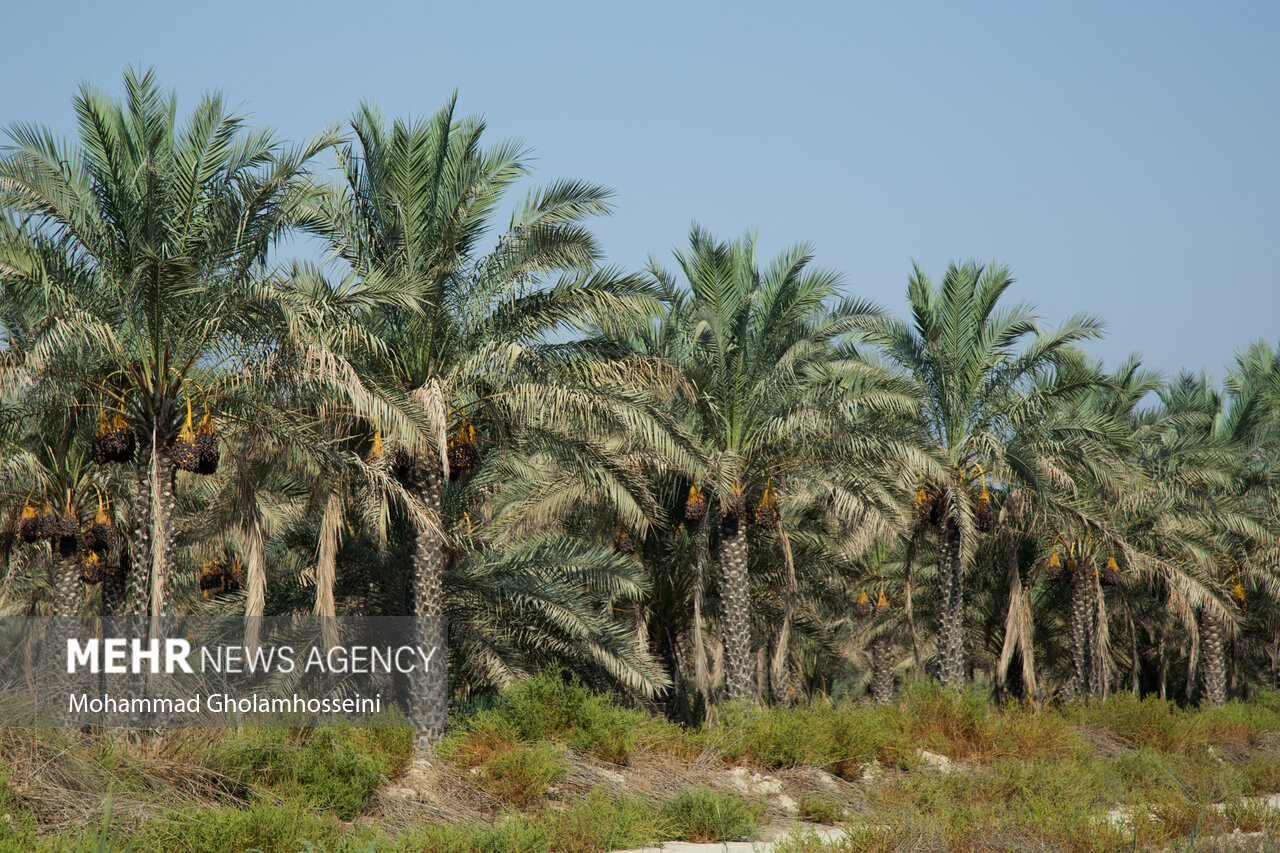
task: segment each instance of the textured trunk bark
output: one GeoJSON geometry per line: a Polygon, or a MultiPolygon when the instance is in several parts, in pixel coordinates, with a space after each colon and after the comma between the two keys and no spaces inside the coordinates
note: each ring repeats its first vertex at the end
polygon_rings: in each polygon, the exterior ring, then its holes
{"type": "Polygon", "coordinates": [[[654,656],[665,662],[672,685],[661,698],[664,714],[669,721],[676,722],[687,721],[689,704],[684,685],[684,664],[681,658],[680,647],[676,637],[672,635],[669,625],[663,628],[660,645],[660,654],[654,656]]]}
{"type": "Polygon", "coordinates": [[[963,562],[962,539],[959,527],[952,519],[943,522],[940,534],[939,582],[940,609],[941,613],[938,646],[940,680],[944,686],[961,687],[965,679],[965,670],[963,640],[963,562]]]}
{"type": "MultiPolygon", "coordinates": [[[[66,660],[67,640],[79,638],[79,610],[81,601],[78,564],[75,559],[76,547],[73,539],[61,548],[57,542],[52,543],[52,567],[55,589],[50,630],[48,637],[50,647],[45,660],[61,663],[66,660]]],[[[67,703],[67,694],[78,692],[76,688],[81,679],[65,671],[65,666],[54,667],[54,681],[52,697],[58,716],[64,723],[89,721],[71,719],[67,703]]]]}
{"type": "Polygon", "coordinates": [[[722,534],[720,549],[722,579],[721,584],[722,613],[721,620],[722,640],[724,648],[726,697],[730,700],[746,699],[750,696],[752,675],[751,635],[749,617],[748,545],[745,531],[735,524],[730,535],[722,534]]]}
{"type": "Polygon", "coordinates": [[[762,644],[756,649],[755,658],[754,675],[751,698],[756,704],[763,703],[768,694],[768,687],[767,683],[769,666],[769,658],[767,644],[762,644]]]}
{"type": "Polygon", "coordinates": [[[881,636],[875,640],[872,646],[872,695],[875,702],[879,704],[888,704],[892,702],[894,679],[894,655],[891,639],[887,636],[881,636]]]}
{"type": "Polygon", "coordinates": [[[709,558],[710,527],[708,519],[705,515],[699,523],[697,534],[697,548],[693,596],[694,616],[694,654],[695,688],[703,703],[704,714],[710,707],[710,675],[708,667],[703,626],[702,612],[705,571],[709,558]]]}
{"type": "Polygon", "coordinates": [[[905,577],[904,590],[904,613],[912,646],[914,677],[918,679],[922,674],[922,662],[917,624],[914,615],[913,593],[915,582],[915,567],[918,545],[923,528],[919,526],[913,528],[906,548],[904,573],[905,577]]]}
{"type": "Polygon", "coordinates": [[[339,634],[336,613],[335,593],[336,575],[336,557],[338,549],[338,537],[342,514],[342,505],[337,492],[332,492],[328,497],[321,527],[321,540],[317,563],[317,585],[314,611],[320,619],[322,641],[326,649],[332,649],[339,644],[339,634]]]}
{"type": "Polygon", "coordinates": [[[152,550],[152,502],[150,490],[150,454],[140,447],[135,481],[132,485],[131,502],[135,527],[133,537],[129,544],[131,565],[133,570],[128,580],[129,620],[130,635],[143,641],[150,636],[150,605],[152,550]]]}
{"type": "MultiPolygon", "coordinates": [[[[135,521],[135,533],[131,546],[131,565],[134,572],[130,582],[132,636],[146,644],[152,639],[165,640],[171,627],[169,586],[171,582],[175,530],[173,523],[175,468],[163,449],[156,446],[154,434],[150,443],[139,449],[139,460],[132,498],[135,521]]],[[[145,670],[132,678],[131,692],[138,697],[149,696],[160,677],[150,677],[145,670]]],[[[144,724],[156,725],[164,721],[143,721],[144,724]]]]}
{"type": "Polygon", "coordinates": [[[1140,696],[1140,654],[1136,634],[1136,630],[1128,604],[1124,602],[1127,624],[1130,640],[1131,665],[1130,674],[1130,690],[1136,696],[1140,696]]]}
{"type": "Polygon", "coordinates": [[[1009,595],[1002,648],[996,669],[995,680],[998,695],[1002,697],[1008,692],[1008,672],[1015,653],[1022,644],[1021,629],[1021,622],[1023,603],[1023,591],[1012,536],[1007,536],[1005,544],[1009,595]]]}
{"type": "MultiPolygon", "coordinates": [[[[99,635],[101,639],[126,636],[129,617],[128,606],[128,586],[131,575],[130,548],[129,543],[120,543],[104,568],[104,577],[101,590],[102,602],[101,621],[99,635]]],[[[99,676],[97,687],[99,695],[110,694],[118,696],[128,692],[127,676],[103,672],[99,676]]],[[[98,720],[101,725],[119,724],[105,711],[98,720]]]]}
{"type": "Polygon", "coordinates": [[[789,658],[789,651],[791,640],[791,626],[789,620],[784,619],[784,623],[775,638],[769,664],[769,686],[772,703],[776,705],[790,704],[795,697],[789,658]]]}
{"type": "Polygon", "coordinates": [[[789,704],[794,697],[789,660],[789,653],[791,638],[791,621],[788,613],[775,639],[769,667],[769,682],[772,701],[775,705],[789,704]]]}
{"type": "Polygon", "coordinates": [[[6,522],[0,526],[0,571],[4,580],[0,585],[0,608],[4,607],[8,599],[8,587],[12,574],[10,570],[11,557],[13,549],[17,540],[16,535],[20,511],[15,503],[8,514],[6,522]]]}
{"type": "MultiPolygon", "coordinates": [[[[411,555],[413,594],[413,625],[415,640],[425,654],[432,655],[427,670],[415,669],[411,677],[409,715],[416,729],[420,743],[428,744],[438,740],[444,733],[448,719],[449,692],[447,630],[443,591],[444,555],[443,544],[438,534],[424,526],[414,525],[411,555]]],[[[429,514],[439,519],[441,505],[440,494],[443,473],[437,459],[433,457],[418,463],[415,478],[414,492],[429,514]]]]}
{"type": "Polygon", "coordinates": [[[1162,701],[1167,700],[1167,688],[1168,658],[1166,642],[1162,635],[1158,647],[1159,671],[1158,669],[1159,687],[1159,696],[1162,701]]]}
{"type": "Polygon", "coordinates": [[[1248,682],[1241,684],[1241,676],[1238,655],[1238,646],[1234,643],[1228,644],[1224,636],[1224,646],[1228,647],[1225,655],[1227,666],[1226,696],[1236,696],[1245,701],[1249,701],[1251,697],[1251,687],[1248,682]]]}
{"type": "Polygon", "coordinates": [[[1185,687],[1184,696],[1187,702],[1191,700],[1196,690],[1198,669],[1200,665],[1201,649],[1202,644],[1199,635],[1199,630],[1197,626],[1196,635],[1190,642],[1190,651],[1186,653],[1186,645],[1184,644],[1185,657],[1187,664],[1186,676],[1184,680],[1185,687]]]}
{"type": "Polygon", "coordinates": [[[1093,674],[1092,678],[1093,695],[1105,700],[1109,694],[1114,673],[1111,656],[1110,620],[1107,613],[1105,595],[1100,582],[1101,575],[1092,564],[1088,579],[1091,586],[1091,602],[1093,609],[1092,627],[1093,631],[1091,643],[1093,674]]]}
{"type": "Polygon", "coordinates": [[[795,697],[790,660],[791,638],[797,587],[792,552],[785,531],[779,526],[779,533],[787,574],[787,586],[783,620],[775,640],[774,652],[770,665],[770,685],[774,704],[789,704],[795,697]]]}
{"type": "Polygon", "coordinates": [[[1073,575],[1071,582],[1071,632],[1073,663],[1072,692],[1075,698],[1092,696],[1096,692],[1093,646],[1094,629],[1093,624],[1093,579],[1085,576],[1089,573],[1082,564],[1073,575]]]}
{"type": "Polygon", "coordinates": [[[1202,660],[1202,674],[1205,699],[1215,706],[1223,705],[1226,699],[1225,666],[1222,625],[1216,616],[1206,611],[1201,612],[1202,660]]]}
{"type": "Polygon", "coordinates": [[[265,540],[254,502],[249,502],[248,506],[252,514],[251,518],[245,520],[242,532],[248,547],[247,562],[245,569],[245,585],[246,591],[244,625],[244,644],[251,654],[256,652],[260,646],[264,614],[267,582],[266,571],[265,540]]]}
{"type": "Polygon", "coordinates": [[[55,594],[52,611],[52,628],[56,654],[59,661],[65,653],[66,639],[78,637],[77,626],[81,599],[79,579],[79,568],[75,558],[75,545],[63,550],[55,543],[52,547],[52,567],[55,585],[55,594]]]}
{"type": "Polygon", "coordinates": [[[958,688],[963,686],[966,681],[972,677],[972,662],[966,659],[964,645],[964,580],[965,564],[964,543],[958,528],[954,534],[952,569],[951,630],[951,656],[955,676],[953,683],[958,688]]]}
{"type": "Polygon", "coordinates": [[[122,635],[126,626],[128,585],[130,576],[130,556],[128,544],[120,544],[113,555],[113,559],[109,559],[104,569],[104,577],[101,590],[102,600],[102,635],[106,637],[122,635]]]}

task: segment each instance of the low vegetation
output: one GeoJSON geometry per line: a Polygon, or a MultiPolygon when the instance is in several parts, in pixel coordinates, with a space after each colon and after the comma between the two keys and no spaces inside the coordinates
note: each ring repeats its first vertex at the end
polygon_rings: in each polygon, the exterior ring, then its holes
{"type": "Polygon", "coordinates": [[[594,853],[668,840],[719,841],[746,839],[804,822],[842,825],[848,836],[835,842],[799,835],[784,850],[1051,850],[1182,849],[1195,839],[1280,833],[1280,813],[1263,799],[1280,790],[1280,693],[1261,693],[1251,700],[1200,710],[1124,694],[1094,703],[1033,710],[1018,704],[997,708],[974,690],[957,695],[934,684],[910,684],[901,703],[885,706],[839,701],[769,711],[730,705],[716,722],[688,729],[615,703],[550,670],[501,694],[491,705],[465,714],[427,762],[483,806],[456,820],[403,820],[392,812],[386,792],[410,784],[420,765],[413,758],[412,729],[396,717],[375,728],[210,730],[178,732],[150,744],[107,733],[98,739],[58,730],[0,729],[0,853],[195,850],[205,853],[468,853],[486,851],[594,853]],[[795,802],[788,810],[777,795],[734,787],[744,773],[779,782],[795,802]],[[652,768],[695,781],[677,790],[654,785],[652,768]],[[586,768],[621,782],[581,788],[586,768]],[[827,780],[822,789],[802,789],[806,778],[827,780]]]}

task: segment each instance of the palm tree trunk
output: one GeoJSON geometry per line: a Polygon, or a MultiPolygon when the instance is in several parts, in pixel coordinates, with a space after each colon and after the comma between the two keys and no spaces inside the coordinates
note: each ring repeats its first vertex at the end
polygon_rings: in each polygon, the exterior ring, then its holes
{"type": "Polygon", "coordinates": [[[1227,695],[1237,696],[1247,702],[1251,697],[1251,687],[1248,683],[1240,684],[1241,675],[1240,671],[1239,650],[1238,644],[1232,642],[1229,652],[1226,656],[1228,667],[1228,673],[1226,685],[1227,695]]]}
{"type": "Polygon", "coordinates": [[[779,533],[787,574],[787,585],[783,619],[775,641],[775,647],[770,669],[770,683],[774,704],[786,704],[793,700],[794,693],[791,675],[790,659],[791,639],[796,593],[796,580],[792,550],[785,532],[779,525],[779,533]]]}
{"type": "Polygon", "coordinates": [[[1127,600],[1123,600],[1130,640],[1131,665],[1130,674],[1130,690],[1136,696],[1140,696],[1140,654],[1136,634],[1136,629],[1127,600]]]}
{"type": "Polygon", "coordinates": [[[65,653],[66,639],[74,637],[81,597],[79,583],[79,570],[75,560],[75,548],[74,543],[67,548],[61,548],[55,542],[52,546],[52,565],[55,587],[55,594],[52,611],[52,627],[57,649],[58,660],[65,653]]]}
{"type": "Polygon", "coordinates": [[[20,512],[15,502],[4,524],[0,526],[0,574],[4,579],[0,584],[0,610],[7,603],[9,582],[12,577],[10,569],[12,551],[17,540],[17,528],[20,512]]]}
{"type": "Polygon", "coordinates": [[[888,635],[884,634],[877,638],[872,645],[872,693],[874,701],[879,704],[890,704],[892,700],[894,680],[894,658],[892,642],[888,635]]]}
{"type": "Polygon", "coordinates": [[[963,562],[962,539],[958,524],[949,518],[942,523],[939,574],[940,617],[939,640],[939,676],[943,685],[959,688],[965,681],[963,638],[963,562]]]}
{"type": "Polygon", "coordinates": [[[152,583],[152,636],[165,640],[173,628],[171,588],[172,584],[176,531],[174,524],[175,490],[175,468],[166,453],[157,454],[150,487],[156,504],[156,511],[153,516],[152,583]]]}
{"type": "Polygon", "coordinates": [[[122,636],[126,628],[128,587],[130,571],[130,561],[129,546],[122,543],[112,557],[104,557],[104,572],[101,590],[102,609],[101,613],[102,635],[106,637],[115,636],[122,636]]]}
{"type": "MultiPolygon", "coordinates": [[[[1185,699],[1189,702],[1194,694],[1196,686],[1198,668],[1200,664],[1200,660],[1202,643],[1200,635],[1199,626],[1197,626],[1194,637],[1190,638],[1190,648],[1185,656],[1187,663],[1187,669],[1185,681],[1185,699]]],[[[1182,647],[1187,650],[1187,643],[1182,647]]]]}
{"type": "Polygon", "coordinates": [[[1095,690],[1094,677],[1092,588],[1092,578],[1085,578],[1087,572],[1083,563],[1073,574],[1071,582],[1071,632],[1073,663],[1072,692],[1076,698],[1091,696],[1095,690]]]}
{"type": "Polygon", "coordinates": [[[702,609],[705,572],[706,566],[709,561],[709,541],[710,529],[708,520],[705,516],[699,523],[697,535],[697,550],[695,566],[694,593],[693,605],[694,609],[694,655],[695,687],[702,700],[704,712],[710,707],[710,680],[703,629],[702,609]]]}
{"type": "Polygon", "coordinates": [[[1158,668],[1159,687],[1158,696],[1163,701],[1167,700],[1168,656],[1166,642],[1162,632],[1158,645],[1159,670],[1158,668]]]}
{"type": "Polygon", "coordinates": [[[328,495],[322,520],[320,534],[321,538],[316,571],[316,592],[314,611],[320,619],[322,642],[326,649],[331,649],[338,645],[339,640],[334,589],[336,581],[336,559],[342,510],[341,500],[336,490],[328,495]]]}
{"type": "Polygon", "coordinates": [[[150,600],[152,555],[151,544],[153,532],[152,519],[153,502],[150,492],[150,464],[149,453],[138,447],[139,459],[131,496],[135,530],[130,544],[130,560],[133,570],[129,578],[130,632],[132,637],[144,640],[150,636],[150,600]]]}
{"type": "MultiPolygon", "coordinates": [[[[171,581],[175,531],[173,523],[175,468],[165,452],[158,447],[154,432],[149,446],[139,448],[139,462],[132,496],[135,521],[135,533],[131,548],[133,575],[131,580],[132,636],[147,644],[151,639],[166,639],[170,624],[170,604],[167,592],[171,581]]],[[[149,696],[149,677],[144,668],[132,680],[132,692],[139,697],[149,696]]]]}
{"type": "Polygon", "coordinates": [[[726,697],[731,701],[748,698],[751,690],[752,662],[749,611],[748,547],[746,535],[736,518],[732,523],[722,522],[721,550],[721,593],[722,609],[721,626],[724,649],[726,697]]]}
{"type": "Polygon", "coordinates": [[[969,677],[964,647],[964,586],[965,556],[963,550],[963,540],[958,528],[954,535],[952,567],[952,592],[950,620],[952,624],[950,631],[951,639],[951,656],[954,674],[953,684],[958,688],[963,686],[969,677]]]}
{"type": "Polygon", "coordinates": [[[1212,705],[1219,706],[1224,704],[1226,699],[1225,680],[1225,664],[1223,642],[1223,629],[1220,621],[1217,617],[1206,610],[1201,612],[1202,658],[1202,673],[1205,697],[1212,705]]]}
{"type": "Polygon", "coordinates": [[[265,605],[267,580],[266,571],[265,540],[255,505],[249,506],[250,518],[246,521],[243,533],[248,546],[247,563],[245,574],[246,592],[244,627],[244,644],[251,654],[256,652],[260,645],[265,605]]]}
{"type": "Polygon", "coordinates": [[[660,636],[655,637],[657,648],[655,657],[665,663],[672,682],[671,687],[658,697],[667,719],[673,722],[687,722],[688,697],[684,689],[683,670],[684,665],[679,644],[672,632],[671,625],[663,626],[660,636]]]}
{"type": "MultiPolygon", "coordinates": [[[[131,576],[130,547],[128,543],[119,543],[113,558],[105,562],[101,594],[102,606],[99,635],[101,639],[126,636],[129,617],[127,596],[129,581],[131,576]]],[[[127,676],[106,673],[105,668],[99,677],[97,688],[99,695],[128,693],[127,676]]],[[[111,725],[113,721],[105,710],[100,720],[101,725],[111,725]]]]}
{"type": "Polygon", "coordinates": [[[1106,599],[1100,583],[1100,574],[1091,561],[1088,581],[1091,587],[1091,601],[1093,608],[1092,624],[1093,632],[1091,641],[1092,663],[1092,681],[1093,695],[1105,700],[1109,694],[1111,680],[1114,674],[1111,653],[1110,620],[1106,610],[1106,599]]]}
{"type": "Polygon", "coordinates": [[[914,615],[913,593],[915,582],[915,568],[916,558],[919,541],[923,528],[919,526],[914,526],[906,548],[904,574],[905,583],[904,587],[904,614],[911,640],[913,657],[914,675],[917,679],[921,677],[922,669],[922,662],[917,624],[914,615]]]}
{"type": "MultiPolygon", "coordinates": [[[[439,739],[444,733],[448,719],[449,683],[447,664],[447,630],[443,588],[444,550],[439,532],[424,525],[414,524],[411,558],[413,593],[413,629],[416,642],[423,654],[430,655],[430,665],[413,670],[410,687],[409,716],[417,731],[420,743],[429,744],[439,739]]],[[[435,457],[418,462],[413,491],[428,515],[440,524],[442,468],[435,457]]]]}
{"type": "MultiPolygon", "coordinates": [[[[79,580],[79,569],[75,559],[75,539],[69,539],[63,547],[57,542],[52,543],[52,567],[55,589],[49,638],[50,654],[49,659],[61,663],[65,660],[68,639],[78,639],[78,617],[81,600],[79,580]]],[[[66,672],[64,666],[59,665],[54,669],[55,679],[53,698],[56,704],[58,718],[70,723],[68,706],[63,705],[65,698],[62,694],[76,692],[76,677],[66,672]]]]}

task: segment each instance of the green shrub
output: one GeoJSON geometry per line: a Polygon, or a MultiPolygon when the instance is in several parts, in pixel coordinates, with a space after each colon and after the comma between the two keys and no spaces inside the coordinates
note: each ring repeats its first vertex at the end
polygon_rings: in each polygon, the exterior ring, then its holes
{"type": "MultiPolygon", "coordinates": [[[[91,741],[53,729],[0,728],[0,838],[0,853],[116,853],[174,849],[219,853],[371,853],[463,853],[590,853],[675,839],[714,841],[751,836],[762,814],[741,799],[698,788],[661,805],[640,797],[615,797],[602,787],[573,805],[543,799],[550,785],[567,774],[567,747],[621,764],[638,748],[687,759],[708,755],[769,768],[808,765],[855,779],[871,759],[911,770],[922,746],[971,764],[955,774],[887,773],[866,787],[867,824],[831,849],[1064,850],[1089,853],[1119,848],[1185,849],[1191,836],[1234,831],[1278,834],[1277,814],[1241,796],[1280,791],[1280,759],[1274,740],[1280,728],[1280,694],[1273,692],[1218,708],[1190,709],[1122,693],[1100,702],[1036,710],[1018,705],[992,706],[978,694],[941,691],[936,685],[908,684],[902,702],[888,707],[845,701],[766,709],[732,704],[721,709],[717,723],[688,730],[619,707],[552,671],[510,689],[473,717],[461,717],[437,753],[460,767],[475,768],[474,783],[526,813],[489,826],[420,826],[393,841],[339,822],[360,815],[383,779],[403,771],[413,753],[410,727],[180,730],[144,747],[108,733],[91,741]],[[74,779],[83,793],[118,791],[146,816],[137,827],[116,824],[99,847],[99,828],[54,834],[38,823],[36,811],[8,785],[7,774],[43,766],[51,779],[74,779]],[[1118,806],[1133,814],[1131,825],[1117,825],[1107,813],[1118,806]]],[[[809,796],[800,802],[801,819],[838,822],[841,804],[809,796]]],[[[812,837],[787,849],[818,850],[812,837]]]]}
{"type": "Polygon", "coordinates": [[[456,732],[442,739],[436,746],[435,751],[437,755],[461,768],[466,769],[482,766],[498,754],[513,749],[517,742],[514,733],[492,728],[483,728],[469,731],[456,732]]]}
{"type": "Polygon", "coordinates": [[[1269,794],[1280,792],[1280,757],[1257,756],[1250,759],[1239,768],[1244,781],[1243,794],[1269,794]]]}
{"type": "MultiPolygon", "coordinates": [[[[549,669],[500,693],[491,708],[480,711],[447,740],[455,741],[470,734],[486,732],[493,736],[523,742],[554,740],[602,760],[618,764],[625,764],[641,733],[664,726],[640,712],[620,708],[576,681],[566,683],[558,669],[549,669]]],[[[452,744],[445,751],[452,753],[452,744]]]]}
{"type": "Polygon", "coordinates": [[[621,765],[626,764],[631,753],[635,748],[638,735],[648,720],[643,714],[616,708],[600,697],[594,697],[596,701],[584,702],[576,709],[573,732],[568,742],[571,747],[601,760],[621,765]]]}
{"type": "Polygon", "coordinates": [[[437,824],[414,829],[403,835],[392,849],[397,853],[508,853],[549,853],[552,849],[552,836],[545,823],[512,815],[491,826],[472,826],[459,827],[443,824],[437,824]]]}
{"type": "Polygon", "coordinates": [[[847,702],[762,710],[746,706],[730,706],[722,715],[720,724],[707,733],[706,742],[710,748],[717,749],[728,764],[748,759],[768,769],[806,765],[823,767],[836,775],[852,780],[860,775],[864,766],[873,759],[906,769],[915,766],[917,746],[907,732],[904,719],[898,709],[847,702]]]}
{"type": "Polygon", "coordinates": [[[383,727],[361,728],[335,727],[319,728],[256,728],[215,739],[204,746],[206,755],[189,757],[217,770],[234,782],[229,792],[243,800],[258,788],[301,799],[309,807],[331,811],[348,821],[364,810],[381,781],[402,771],[412,755],[412,730],[406,727],[383,727]]]}
{"type": "Polygon", "coordinates": [[[760,815],[745,801],[737,796],[719,793],[707,788],[698,788],[685,791],[662,806],[660,814],[667,821],[674,838],[695,842],[714,842],[747,840],[755,834],[760,815]]]}
{"type": "Polygon", "coordinates": [[[376,757],[360,751],[350,738],[335,737],[330,730],[320,730],[317,735],[309,740],[298,756],[295,779],[297,788],[305,803],[313,808],[332,810],[340,819],[351,820],[365,809],[383,777],[384,763],[376,757]]]}
{"type": "Polygon", "coordinates": [[[834,710],[826,708],[798,708],[773,709],[754,718],[748,726],[747,744],[750,754],[766,767],[772,768],[827,764],[847,753],[869,758],[872,745],[858,742],[851,738],[847,744],[838,744],[828,735],[832,728],[834,710]]]}
{"type": "Polygon", "coordinates": [[[630,847],[642,847],[673,838],[671,827],[650,801],[635,797],[612,798],[604,789],[596,788],[584,799],[563,812],[546,812],[534,818],[512,815],[491,826],[464,826],[435,825],[415,828],[400,838],[393,849],[398,853],[546,853],[596,853],[630,847]]]}
{"type": "MultiPolygon", "coordinates": [[[[300,802],[282,806],[260,802],[246,809],[217,809],[171,815],[169,820],[150,822],[131,839],[136,851],[191,850],[206,853],[241,853],[252,848],[267,853],[298,853],[304,839],[331,851],[342,850],[341,826],[334,817],[316,815],[306,810],[300,802]]],[[[346,849],[358,849],[353,842],[346,849]]]]}
{"type": "Polygon", "coordinates": [[[568,811],[552,818],[553,834],[552,849],[560,853],[593,853],[648,845],[673,838],[672,828],[655,805],[646,799],[625,796],[613,798],[603,788],[595,788],[585,799],[576,804],[568,811]]]}
{"type": "Polygon", "coordinates": [[[1002,725],[986,699],[975,687],[956,692],[933,682],[913,682],[904,688],[908,718],[908,728],[918,742],[926,748],[956,758],[965,758],[994,755],[997,731],[1002,725]]]}
{"type": "Polygon", "coordinates": [[[1104,701],[1087,705],[1069,706],[1063,709],[1063,714],[1081,724],[1096,727],[1107,732],[1117,740],[1135,747],[1147,746],[1166,753],[1183,752],[1193,746],[1190,737],[1192,733],[1186,714],[1174,704],[1152,696],[1141,699],[1126,692],[1114,694],[1104,701]]]}
{"type": "Polygon", "coordinates": [[[1106,820],[1105,797],[1089,763],[1057,760],[1042,760],[1026,763],[1004,758],[987,770],[945,775],[912,774],[884,780],[872,798],[873,812],[866,823],[890,828],[887,837],[893,844],[877,836],[867,839],[867,850],[893,850],[901,842],[906,849],[948,849],[982,851],[1027,850],[1076,851],[1080,853],[1110,853],[1123,845],[1126,837],[1106,820]]]}
{"type": "MultiPolygon", "coordinates": [[[[850,849],[842,845],[838,848],[836,844],[821,837],[811,830],[804,829],[793,833],[778,841],[774,849],[775,853],[833,853],[838,849],[843,850],[850,849]]],[[[862,850],[866,848],[859,847],[855,849],[862,850]]]]}
{"type": "Polygon", "coordinates": [[[848,703],[835,709],[828,727],[819,734],[830,739],[834,753],[834,760],[828,768],[835,774],[848,780],[858,779],[864,765],[873,758],[883,764],[906,770],[912,769],[918,765],[918,744],[908,731],[906,718],[898,708],[890,706],[870,706],[848,703]]]}
{"type": "Polygon", "coordinates": [[[416,735],[413,727],[398,710],[394,712],[385,712],[377,717],[374,725],[352,729],[354,744],[379,758],[382,773],[391,779],[405,772],[413,758],[416,735]]]}
{"type": "Polygon", "coordinates": [[[1102,765],[1105,771],[1116,775],[1124,783],[1120,801],[1132,803],[1149,803],[1188,802],[1202,804],[1232,800],[1242,795],[1248,787],[1248,774],[1236,765],[1212,759],[1205,755],[1188,755],[1166,754],[1153,747],[1145,746],[1137,750],[1121,755],[1102,765]]]}
{"type": "Polygon", "coordinates": [[[1254,832],[1263,833],[1272,838],[1280,837],[1280,810],[1261,802],[1234,801],[1225,805],[1223,817],[1229,831],[1254,832]]]}
{"type": "Polygon", "coordinates": [[[843,819],[844,809],[840,803],[831,799],[814,795],[806,795],[799,801],[797,815],[802,820],[817,823],[831,825],[839,822],[843,819]]]}
{"type": "Polygon", "coordinates": [[[481,784],[484,790],[518,808],[524,807],[545,793],[550,784],[565,777],[568,771],[564,761],[562,749],[547,742],[523,745],[495,754],[481,768],[481,784]]]}

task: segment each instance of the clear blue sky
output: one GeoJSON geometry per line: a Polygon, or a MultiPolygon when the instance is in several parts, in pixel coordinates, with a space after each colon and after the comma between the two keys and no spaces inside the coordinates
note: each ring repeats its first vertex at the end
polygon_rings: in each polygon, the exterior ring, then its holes
{"type": "Polygon", "coordinates": [[[1108,320],[1108,339],[1093,348],[1110,363],[1137,349],[1153,367],[1206,369],[1219,376],[1237,348],[1253,338],[1280,339],[1280,12],[1278,3],[693,3],[411,3],[229,3],[9,3],[4,10],[0,123],[34,121],[72,132],[71,94],[83,79],[118,94],[124,65],[155,66],[185,113],[201,90],[219,89],[292,139],[349,116],[361,99],[375,99],[390,114],[430,114],[457,88],[462,110],[486,115],[492,138],[520,137],[537,150],[539,178],[582,177],[615,187],[619,212],[597,228],[612,262],[637,269],[652,252],[666,262],[694,219],[726,238],[754,227],[768,255],[797,240],[813,241],[819,263],[843,270],[850,291],[902,312],[911,260],[938,275],[952,258],[997,259],[1015,269],[1018,294],[1055,320],[1082,310],[1108,320]]]}

